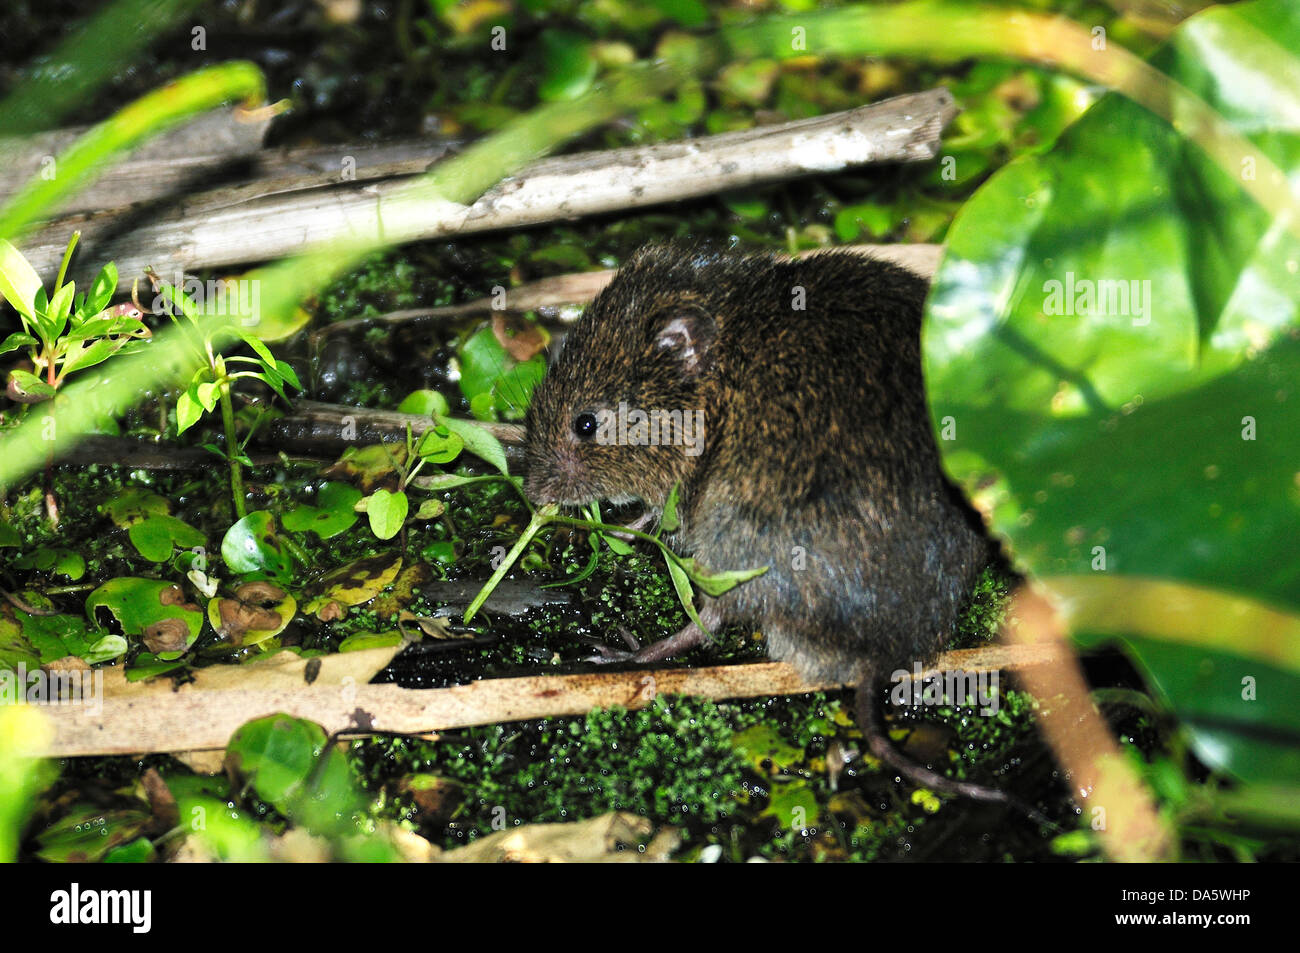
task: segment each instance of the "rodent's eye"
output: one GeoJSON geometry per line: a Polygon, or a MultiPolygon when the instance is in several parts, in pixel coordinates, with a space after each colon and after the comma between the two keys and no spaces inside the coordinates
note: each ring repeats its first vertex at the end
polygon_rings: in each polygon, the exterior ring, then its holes
{"type": "Polygon", "coordinates": [[[589,439],[595,435],[597,428],[597,419],[595,415],[588,412],[578,414],[574,419],[573,424],[573,431],[580,438],[584,439],[589,439]]]}

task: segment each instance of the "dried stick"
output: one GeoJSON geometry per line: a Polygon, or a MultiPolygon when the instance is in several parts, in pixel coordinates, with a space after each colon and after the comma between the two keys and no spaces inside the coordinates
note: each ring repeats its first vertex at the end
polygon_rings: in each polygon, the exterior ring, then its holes
{"type": "Polygon", "coordinates": [[[268,195],[249,185],[195,196],[161,219],[150,218],[124,230],[109,216],[55,222],[27,241],[22,249],[40,274],[56,268],[70,231],[81,228],[82,266],[91,271],[105,260],[115,260],[125,281],[151,266],[163,273],[275,259],[308,245],[393,228],[407,241],[519,227],[694,198],[756,184],[878,163],[927,160],[938,152],[941,131],[957,110],[948,90],[936,89],[824,116],[684,141],[543,159],[500,183],[470,206],[448,203],[444,213],[419,222],[385,222],[386,203],[409,185],[403,177],[320,186],[317,176],[300,190],[280,181],[268,195]]]}
{"type": "MultiPolygon", "coordinates": [[[[248,720],[279,712],[315,721],[328,732],[355,735],[387,732],[420,734],[467,726],[583,714],[595,708],[620,706],[631,709],[649,706],[658,694],[727,699],[776,696],[839,689],[838,683],[806,683],[785,662],[721,666],[491,679],[439,689],[404,689],[394,685],[352,684],[346,680],[325,686],[305,684],[296,670],[290,672],[284,688],[201,690],[182,685],[177,691],[135,688],[107,692],[100,706],[42,706],[55,730],[46,754],[52,757],[202,750],[224,747],[235,730],[248,720]]],[[[949,670],[1018,672],[1048,663],[1060,655],[1054,647],[992,647],[946,653],[926,673],[949,670]]]]}

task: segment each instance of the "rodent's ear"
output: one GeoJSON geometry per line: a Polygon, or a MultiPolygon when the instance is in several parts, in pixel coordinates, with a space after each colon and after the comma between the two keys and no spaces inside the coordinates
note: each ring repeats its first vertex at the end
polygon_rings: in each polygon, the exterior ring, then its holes
{"type": "Polygon", "coordinates": [[[716,334],[716,326],[712,315],[703,309],[695,307],[686,307],[669,310],[656,322],[654,344],[657,350],[668,350],[680,364],[685,373],[695,375],[711,366],[711,350],[716,334]]]}

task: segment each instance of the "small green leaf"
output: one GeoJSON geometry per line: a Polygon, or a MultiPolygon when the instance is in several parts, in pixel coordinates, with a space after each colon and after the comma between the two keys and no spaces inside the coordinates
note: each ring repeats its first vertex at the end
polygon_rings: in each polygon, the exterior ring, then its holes
{"type": "Polygon", "coordinates": [[[177,435],[183,433],[192,426],[202,417],[204,409],[196,394],[196,389],[192,384],[191,388],[182,393],[178,399],[176,408],[177,418],[177,435]]]}
{"type": "Polygon", "coordinates": [[[193,391],[194,397],[206,412],[212,412],[215,408],[220,395],[220,386],[214,382],[204,382],[197,384],[193,391]]]}
{"type": "Polygon", "coordinates": [[[418,456],[432,463],[441,465],[449,462],[458,457],[466,444],[460,435],[451,431],[443,425],[426,431],[418,438],[415,449],[418,456]]]}
{"type": "Polygon", "coordinates": [[[161,563],[170,558],[175,547],[187,549],[202,545],[207,541],[202,533],[178,518],[168,515],[156,515],[130,525],[128,535],[132,543],[144,558],[152,562],[161,563]]]}
{"type": "Polygon", "coordinates": [[[383,633],[367,632],[358,632],[346,638],[339,644],[338,649],[339,653],[400,645],[403,638],[399,631],[395,630],[383,633]]]}
{"type": "Polygon", "coordinates": [[[85,560],[78,552],[62,547],[43,547],[16,559],[14,565],[18,568],[32,568],[45,572],[64,575],[73,581],[80,579],[85,574],[85,560]]]}
{"type": "Polygon", "coordinates": [[[0,238],[0,294],[17,311],[29,320],[33,317],[32,303],[38,291],[42,286],[39,276],[24,256],[8,241],[0,238]]]}
{"type": "Polygon", "coordinates": [[[238,574],[263,570],[278,578],[291,575],[292,565],[289,556],[283,550],[275,532],[274,519],[271,513],[264,511],[254,511],[236,523],[227,531],[222,543],[222,558],[230,569],[238,574]]]}
{"type": "Polygon", "coordinates": [[[425,499],[421,503],[416,512],[416,518],[423,520],[433,519],[443,514],[446,508],[444,503],[440,500],[436,499],[425,499]]]}
{"type": "Polygon", "coordinates": [[[4,354],[22,347],[39,345],[37,339],[24,332],[13,332],[0,343],[0,355],[4,354]]]}
{"type": "Polygon", "coordinates": [[[106,360],[128,343],[124,340],[119,341],[115,340],[101,339],[87,346],[83,346],[67,354],[62,365],[62,374],[67,374],[94,366],[106,360]]]}
{"type": "Polygon", "coordinates": [[[275,368],[281,378],[299,391],[303,389],[294,369],[287,363],[276,358],[275,363],[275,368]]]}
{"type": "MultiPolygon", "coordinates": [[[[47,314],[50,319],[64,323],[69,316],[75,296],[75,283],[70,281],[57,290],[50,304],[47,314]]],[[[61,327],[59,333],[63,333],[61,327]]]]}
{"type": "Polygon", "coordinates": [[[26,371],[15,369],[10,372],[10,379],[15,388],[22,394],[36,402],[36,399],[48,399],[54,397],[58,391],[45,381],[26,371]]]}
{"type": "Polygon", "coordinates": [[[675,532],[680,525],[677,508],[680,485],[674,484],[665,503],[660,520],[660,531],[665,532],[675,532]]]}
{"type": "Polygon", "coordinates": [[[662,550],[667,568],[676,593],[683,609],[691,620],[703,631],[708,631],[699,616],[694,604],[694,596],[689,578],[686,573],[678,563],[678,558],[671,554],[667,549],[662,550]]]}
{"type": "Polygon", "coordinates": [[[116,290],[118,283],[118,271],[115,264],[111,261],[104,265],[93,283],[84,308],[88,314],[98,314],[107,306],[116,290]]]}
{"type": "Polygon", "coordinates": [[[164,514],[170,512],[170,504],[165,498],[154,492],[140,487],[126,487],[98,508],[118,526],[125,528],[150,516],[164,514]]]}
{"type": "Polygon", "coordinates": [[[379,540],[392,539],[400,530],[408,514],[409,502],[405,493],[378,489],[368,499],[367,514],[372,531],[379,540]]]}
{"type": "Polygon", "coordinates": [[[693,583],[708,595],[716,597],[728,591],[737,585],[767,572],[770,567],[766,566],[751,569],[716,572],[710,572],[691,558],[677,557],[682,569],[693,583]]]}
{"type": "Polygon", "coordinates": [[[598,65],[591,51],[591,42],[583,35],[575,32],[547,28],[541,34],[542,61],[545,65],[545,71],[538,88],[538,93],[543,101],[551,102],[574,99],[589,89],[597,73],[598,65]]]}
{"type": "Polygon", "coordinates": [[[460,437],[466,450],[493,466],[503,474],[509,474],[504,450],[500,442],[486,428],[469,421],[447,417],[439,419],[439,423],[460,437]]]}
{"type": "Polygon", "coordinates": [[[412,392],[397,407],[398,412],[417,415],[441,417],[450,413],[450,407],[445,397],[438,391],[425,389],[412,392]]]}
{"type": "Polygon", "coordinates": [[[609,533],[601,533],[600,537],[616,555],[625,556],[632,554],[634,551],[634,547],[624,540],[609,533]]]}
{"type": "Polygon", "coordinates": [[[300,506],[282,516],[282,522],[286,529],[296,532],[312,531],[321,539],[333,538],[351,527],[358,518],[354,505],[363,497],[361,492],[347,483],[327,482],[321,486],[317,494],[316,505],[300,506]]]}

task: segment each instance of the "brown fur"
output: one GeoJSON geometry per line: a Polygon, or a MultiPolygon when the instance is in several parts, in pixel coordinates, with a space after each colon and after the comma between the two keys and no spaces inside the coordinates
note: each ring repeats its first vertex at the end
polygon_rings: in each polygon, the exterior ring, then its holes
{"type": "Polygon", "coordinates": [[[898,266],[846,253],[828,253],[801,260],[660,246],[644,248],[633,256],[577,322],[534,398],[528,416],[527,491],[534,500],[575,504],[601,499],[660,507],[674,484],[680,482],[682,526],[672,543],[715,571],[770,565],[769,572],[704,605],[705,623],[751,622],[765,634],[771,657],[792,662],[806,678],[855,682],[891,667],[929,660],[941,648],[991,551],[973,513],[943,477],[924,398],[919,341],[926,282],[898,266]],[[621,400],[633,407],[705,411],[704,453],[691,458],[678,446],[606,446],[574,435],[573,420],[580,413],[616,408],[621,400]],[[686,327],[688,345],[660,340],[664,328],[686,327]],[[806,292],[806,311],[792,308],[797,286],[806,292]],[[806,568],[795,568],[799,551],[806,553],[806,568]]]}

